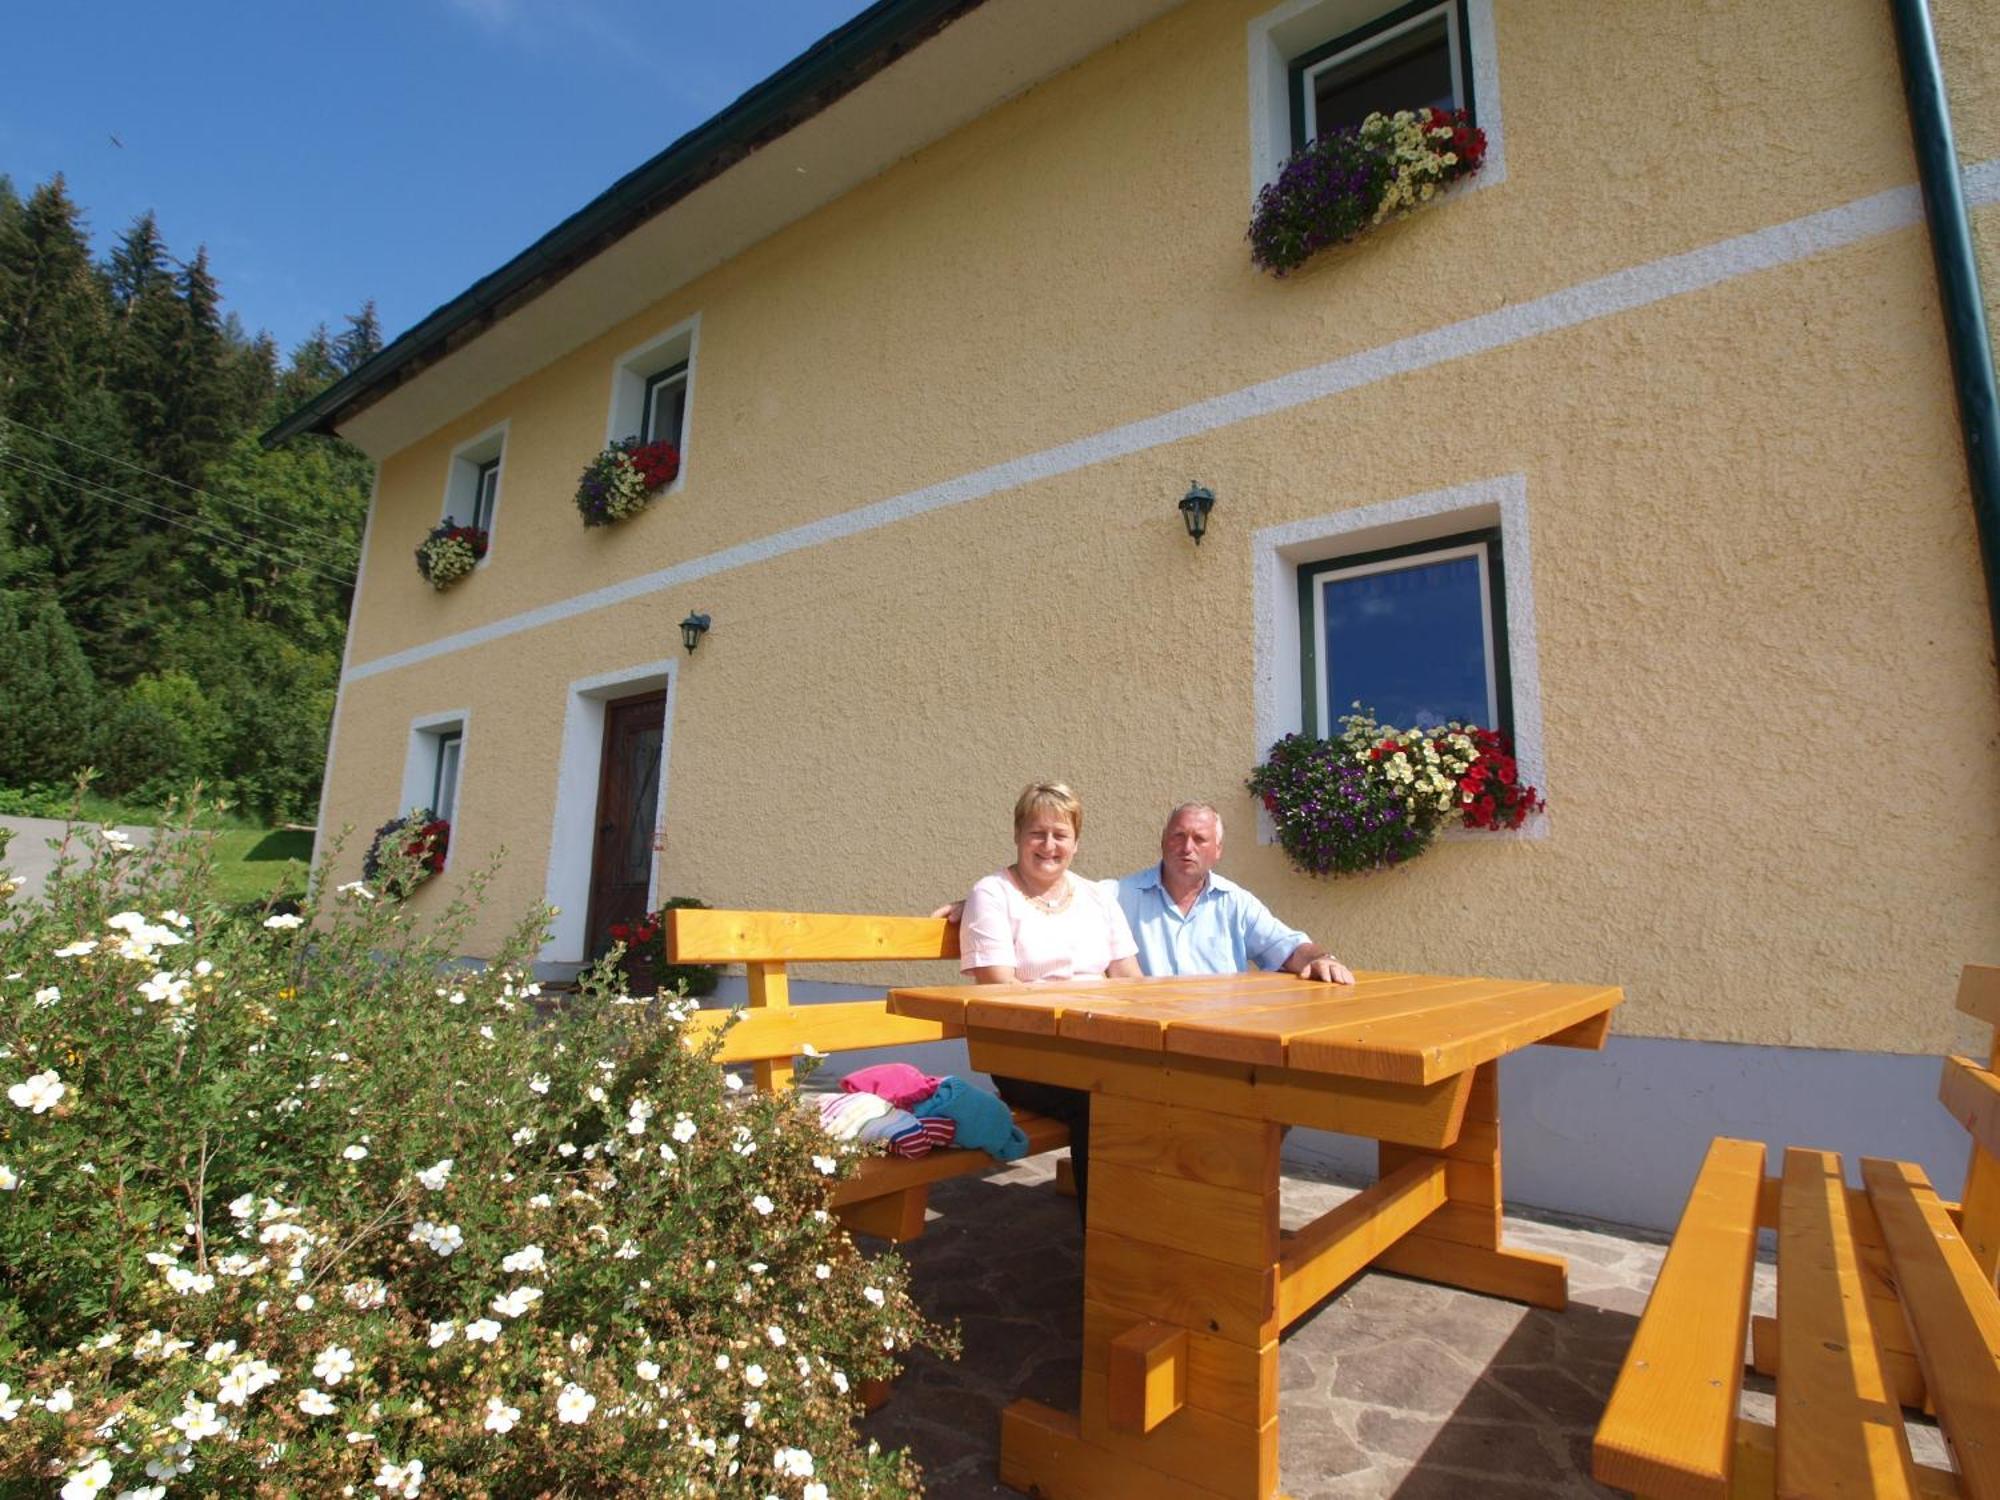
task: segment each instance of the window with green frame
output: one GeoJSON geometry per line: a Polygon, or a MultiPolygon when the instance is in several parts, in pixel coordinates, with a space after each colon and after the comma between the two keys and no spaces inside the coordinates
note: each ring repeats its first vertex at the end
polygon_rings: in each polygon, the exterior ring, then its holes
{"type": "Polygon", "coordinates": [[[448,822],[455,821],[459,773],[463,743],[463,730],[451,729],[435,734],[435,757],[430,805],[435,816],[448,822]]]}
{"type": "Polygon", "coordinates": [[[1289,67],[1293,150],[1329,131],[1358,124],[1370,113],[1420,108],[1463,109],[1476,117],[1466,0],[1413,0],[1293,58],[1289,67]]]}
{"type": "Polygon", "coordinates": [[[1419,543],[1307,563],[1298,569],[1302,719],[1306,733],[1326,737],[1338,732],[1341,720],[1357,701],[1384,723],[1407,729],[1457,721],[1498,728],[1512,736],[1514,726],[1506,624],[1505,582],[1499,527],[1491,527],[1419,543]]]}

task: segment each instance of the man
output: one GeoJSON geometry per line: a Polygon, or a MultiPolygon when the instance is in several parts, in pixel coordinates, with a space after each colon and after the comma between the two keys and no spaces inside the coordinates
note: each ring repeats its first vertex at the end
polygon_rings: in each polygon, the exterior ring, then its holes
{"type": "Polygon", "coordinates": [[[1212,805],[1192,801],[1173,809],[1162,833],[1160,863],[1117,881],[1118,899],[1139,946],[1138,961],[1148,976],[1238,973],[1254,968],[1279,970],[1317,981],[1352,985],[1354,975],[1327,950],[1282,922],[1251,892],[1213,871],[1223,852],[1223,822],[1212,805]]]}

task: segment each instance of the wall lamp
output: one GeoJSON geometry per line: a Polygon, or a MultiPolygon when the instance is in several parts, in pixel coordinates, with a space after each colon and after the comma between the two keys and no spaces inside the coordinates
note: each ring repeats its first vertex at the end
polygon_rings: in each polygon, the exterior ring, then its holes
{"type": "Polygon", "coordinates": [[[1192,483],[1187,493],[1178,503],[1188,534],[1198,547],[1206,530],[1209,515],[1215,505],[1215,495],[1209,488],[1192,483]]]}
{"type": "Polygon", "coordinates": [[[689,655],[695,651],[702,637],[711,627],[711,619],[707,613],[692,612],[679,624],[684,645],[689,655]]]}

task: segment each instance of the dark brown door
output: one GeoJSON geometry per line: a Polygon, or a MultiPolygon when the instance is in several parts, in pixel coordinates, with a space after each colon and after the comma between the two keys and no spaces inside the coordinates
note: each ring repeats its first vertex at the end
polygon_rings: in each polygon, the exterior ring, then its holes
{"type": "Polygon", "coordinates": [[[611,946],[610,926],[640,920],[646,913],[653,857],[663,746],[666,693],[659,691],[607,704],[588,924],[590,956],[594,959],[611,946]]]}

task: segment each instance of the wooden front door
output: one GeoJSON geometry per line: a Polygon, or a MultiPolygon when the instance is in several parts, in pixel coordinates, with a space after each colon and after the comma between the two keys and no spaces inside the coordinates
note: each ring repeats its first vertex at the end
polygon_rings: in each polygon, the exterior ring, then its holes
{"type": "Polygon", "coordinates": [[[647,914],[662,766],[666,692],[660,691],[608,703],[606,711],[588,919],[589,955],[594,960],[611,946],[610,926],[635,921],[647,914]]]}

